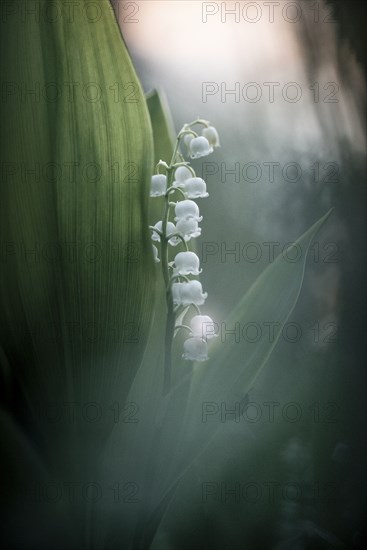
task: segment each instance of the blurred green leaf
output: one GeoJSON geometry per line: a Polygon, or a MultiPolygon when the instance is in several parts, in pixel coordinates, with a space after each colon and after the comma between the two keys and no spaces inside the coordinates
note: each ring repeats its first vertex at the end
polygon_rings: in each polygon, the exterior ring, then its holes
{"type": "Polygon", "coordinates": [[[154,161],[155,165],[161,160],[165,160],[168,164],[172,156],[176,135],[173,122],[165,94],[162,90],[153,90],[146,95],[147,104],[149,111],[153,130],[154,148],[154,161]]]}
{"type": "Polygon", "coordinates": [[[275,346],[283,327],[296,304],[302,284],[308,249],[317,232],[329,217],[330,211],[309,229],[297,242],[302,251],[301,257],[297,263],[286,262],[281,255],[267,268],[245,295],[225,322],[229,330],[237,321],[242,326],[249,322],[275,321],[279,323],[272,342],[265,339],[253,344],[243,340],[238,343],[216,341],[210,348],[211,359],[205,364],[195,364],[193,375],[187,374],[165,398],[161,401],[162,373],[162,348],[163,336],[157,327],[164,312],[164,305],[160,304],[161,312],[154,324],[156,332],[155,340],[151,339],[140,371],[130,392],[129,399],[140,404],[139,424],[115,428],[110,443],[105,472],[108,481],[112,481],[120,470],[130,479],[136,480],[140,488],[141,502],[141,513],[135,512],[130,506],[111,507],[108,513],[111,523],[116,525],[112,518],[124,517],[129,519],[120,528],[119,535],[128,541],[133,535],[133,529],[127,533],[131,525],[137,525],[136,532],[141,532],[146,548],[152,541],[157,527],[174,495],[178,483],[194,462],[227,427],[232,430],[233,422],[222,423],[219,414],[208,418],[208,422],[202,423],[202,403],[209,402],[220,406],[224,402],[228,409],[241,400],[254,383],[275,346]],[[129,450],[125,457],[120,454],[124,444],[129,450]],[[191,392],[187,398],[191,379],[191,392]]]}
{"type": "MultiPolygon", "coordinates": [[[[101,544],[105,548],[114,548],[118,540],[124,540],[124,544],[128,547],[128,541],[134,539],[135,525],[137,521],[138,528],[146,513],[145,507],[149,497],[149,486],[152,470],[153,458],[157,444],[154,418],[161,399],[163,384],[164,344],[166,316],[165,288],[161,271],[161,264],[156,264],[156,291],[152,326],[144,356],[128,395],[127,402],[136,404],[138,423],[119,422],[112,433],[106,449],[103,470],[106,485],[110,485],[124,473],[124,479],[134,480],[139,487],[139,495],[140,505],[132,506],[123,502],[113,503],[109,507],[103,506],[96,517],[96,531],[93,537],[101,537],[101,544]],[[128,448],[128,453],[122,450],[128,448]],[[119,521],[124,516],[124,522],[119,521]]],[[[169,162],[173,153],[174,137],[170,115],[162,92],[153,91],[146,96],[154,136],[155,164],[161,159],[169,162]]],[[[150,201],[150,211],[149,216],[152,224],[161,219],[163,199],[155,198],[150,201]]]]}
{"type": "MultiPolygon", "coordinates": [[[[175,133],[171,116],[164,93],[160,90],[153,90],[146,95],[147,104],[150,116],[153,131],[154,151],[154,166],[160,161],[158,160],[163,160],[169,163],[171,159],[173,152],[175,140],[175,133]]],[[[149,207],[149,217],[150,225],[155,225],[156,222],[162,219],[162,212],[164,204],[163,197],[158,197],[150,200],[149,207]]],[[[159,251],[160,249],[159,243],[155,243],[159,251]]],[[[158,278],[161,279],[161,273],[158,278]]]]}
{"type": "Polygon", "coordinates": [[[302,253],[297,262],[286,262],[281,254],[260,276],[239,302],[235,309],[224,322],[224,327],[231,331],[238,322],[241,329],[248,323],[278,322],[274,332],[274,338],[263,338],[254,344],[242,338],[236,343],[230,335],[224,340],[219,336],[216,342],[210,349],[211,358],[207,363],[195,365],[183,423],[181,424],[182,406],[182,393],[187,391],[185,381],[171,391],[163,401],[160,409],[162,442],[158,461],[161,467],[155,486],[155,493],[152,500],[158,506],[161,499],[165,497],[220,431],[231,426],[231,422],[222,422],[220,411],[222,403],[229,409],[233,408],[235,403],[240,401],[254,384],[276,344],[283,328],[294,308],[301,290],[308,250],[316,234],[330,215],[330,211],[318,221],[298,239],[296,245],[302,253]],[[182,428],[178,435],[176,427],[181,425],[182,428]],[[203,411],[207,411],[207,416],[203,419],[203,411]]]}
{"type": "MultiPolygon", "coordinates": [[[[7,168],[2,184],[0,215],[1,240],[6,246],[0,290],[0,341],[11,368],[19,381],[32,410],[40,403],[76,402],[80,409],[91,401],[101,405],[103,417],[96,423],[81,422],[81,431],[90,431],[91,445],[104,437],[114,424],[108,411],[115,401],[123,402],[142,358],[151,322],[154,297],[155,273],[148,227],[148,205],[150,178],[153,170],[153,147],[151,126],[144,96],[108,0],[98,2],[99,19],[87,18],[86,0],[79,3],[71,20],[65,17],[49,18],[21,17],[16,0],[7,3],[9,12],[16,13],[1,24],[1,50],[7,54],[2,61],[3,80],[9,85],[1,119],[1,161],[7,168]]],[[[70,432],[70,426],[44,422],[48,440],[60,439],[60,449],[65,443],[61,434],[70,432]]],[[[68,449],[70,463],[79,458],[83,470],[85,463],[78,455],[85,442],[76,434],[73,440],[80,451],[68,449]]],[[[99,455],[95,451],[89,458],[96,461],[99,455]]]]}

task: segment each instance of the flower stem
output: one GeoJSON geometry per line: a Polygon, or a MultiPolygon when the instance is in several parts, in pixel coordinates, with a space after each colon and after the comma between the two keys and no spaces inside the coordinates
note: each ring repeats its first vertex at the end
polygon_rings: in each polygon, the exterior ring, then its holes
{"type": "Polygon", "coordinates": [[[182,236],[182,235],[178,233],[173,233],[175,234],[170,235],[170,239],[176,237],[180,239],[182,243],[185,247],[186,252],[187,251],[189,250],[188,245],[186,241],[182,236]]]}
{"type": "Polygon", "coordinates": [[[149,226],[149,228],[153,231],[161,238],[162,236],[162,232],[158,230],[158,229],[153,226],[149,226]]]}
{"type": "Polygon", "coordinates": [[[172,285],[172,284],[177,278],[180,282],[180,279],[184,279],[187,282],[191,281],[190,280],[187,276],[180,274],[176,275],[173,275],[170,280],[170,283],[168,284],[172,285]]]}
{"type": "Polygon", "coordinates": [[[191,328],[189,326],[185,325],[176,325],[175,328],[176,330],[180,329],[184,329],[191,333],[191,328]]]}
{"type": "Polygon", "coordinates": [[[209,127],[210,125],[209,121],[202,119],[198,117],[197,119],[185,125],[186,127],[190,127],[196,125],[196,124],[200,124],[206,127],[209,127]]]}
{"type": "MultiPolygon", "coordinates": [[[[167,226],[169,215],[169,210],[170,206],[169,201],[169,194],[165,194],[164,209],[162,219],[161,257],[162,269],[166,292],[167,314],[166,322],[165,339],[164,377],[163,386],[163,395],[165,395],[169,392],[171,385],[171,379],[172,361],[171,357],[172,353],[172,344],[174,333],[175,316],[174,311],[173,300],[170,282],[168,248],[167,226]]],[[[167,175],[168,187],[170,186],[173,176],[173,169],[170,165],[167,170],[167,175]]],[[[175,149],[173,160],[176,155],[178,144],[175,149]]]]}
{"type": "MultiPolygon", "coordinates": [[[[178,191],[185,195],[180,189],[171,188],[174,175],[176,158],[178,154],[181,139],[184,134],[189,133],[196,135],[194,131],[188,130],[185,125],[178,134],[170,163],[166,170],[167,180],[167,191],[164,200],[164,207],[162,219],[161,254],[162,271],[166,290],[167,316],[166,320],[165,341],[164,375],[163,386],[163,397],[170,391],[171,387],[172,355],[172,344],[174,335],[175,323],[175,313],[173,301],[172,290],[170,282],[168,248],[167,226],[169,215],[170,204],[169,195],[174,190],[178,191]]],[[[185,241],[186,249],[187,245],[185,241]]]]}
{"type": "Polygon", "coordinates": [[[179,192],[182,196],[185,200],[186,199],[186,195],[185,194],[180,188],[176,187],[171,187],[167,190],[166,194],[168,195],[173,192],[179,192]]]}
{"type": "Polygon", "coordinates": [[[164,396],[170,391],[171,387],[172,353],[172,343],[174,334],[175,318],[172,295],[170,288],[167,291],[166,300],[167,298],[167,318],[166,322],[165,345],[165,350],[164,373],[163,394],[164,396]]]}
{"type": "Polygon", "coordinates": [[[164,211],[162,219],[161,249],[162,273],[164,278],[165,286],[167,287],[169,280],[168,253],[168,245],[167,230],[167,226],[169,210],[169,204],[168,197],[165,197],[164,211]]]}

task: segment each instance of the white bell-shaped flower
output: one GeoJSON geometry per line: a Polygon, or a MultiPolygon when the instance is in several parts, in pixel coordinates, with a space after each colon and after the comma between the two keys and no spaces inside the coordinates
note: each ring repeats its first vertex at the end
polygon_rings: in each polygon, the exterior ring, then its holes
{"type": "MultiPolygon", "coordinates": [[[[152,230],[152,233],[151,237],[153,241],[160,241],[160,237],[158,233],[152,230]]],[[[162,221],[158,221],[154,226],[158,231],[162,231],[162,221]]]]}
{"type": "Polygon", "coordinates": [[[183,138],[184,143],[186,146],[189,153],[190,153],[190,144],[194,138],[194,135],[190,133],[191,134],[185,134],[183,138]]]}
{"type": "Polygon", "coordinates": [[[173,275],[199,275],[203,269],[200,269],[200,261],[198,257],[195,253],[190,251],[181,252],[176,255],[174,261],[175,267],[173,271],[173,275]]]}
{"type": "Polygon", "coordinates": [[[208,353],[208,344],[204,341],[199,338],[190,338],[185,341],[183,345],[184,352],[182,356],[185,360],[202,362],[209,360],[208,353]]]}
{"type": "Polygon", "coordinates": [[[167,190],[167,180],[166,175],[160,174],[156,174],[158,175],[153,175],[151,181],[151,185],[150,196],[153,197],[157,197],[165,195],[165,194],[167,190]]]}
{"type": "Polygon", "coordinates": [[[156,246],[154,245],[152,245],[154,258],[155,263],[159,263],[160,261],[159,257],[158,256],[158,250],[156,246]]]}
{"type": "MultiPolygon", "coordinates": [[[[166,227],[167,235],[168,237],[178,232],[176,227],[174,223],[170,222],[167,222],[167,229],[166,227]]],[[[168,240],[169,244],[173,246],[176,246],[181,242],[180,239],[176,236],[168,240]]],[[[154,231],[152,231],[152,240],[155,241],[160,241],[160,236],[154,231]]],[[[158,231],[162,232],[162,221],[158,221],[154,226],[158,231]]]]}
{"type": "Polygon", "coordinates": [[[182,219],[193,219],[199,222],[202,221],[202,216],[200,216],[199,207],[194,201],[190,200],[184,200],[177,203],[175,207],[175,212],[176,214],[175,221],[182,219]]]}
{"type": "Polygon", "coordinates": [[[176,305],[184,305],[184,306],[192,304],[199,305],[203,305],[207,297],[207,293],[203,293],[202,286],[200,282],[196,280],[192,280],[192,281],[180,283],[172,283],[172,292],[173,300],[176,305]]]}
{"type": "Polygon", "coordinates": [[[213,148],[210,144],[207,138],[203,136],[199,136],[192,139],[189,144],[189,149],[191,158],[194,159],[200,158],[208,155],[213,152],[213,148]]]}
{"type": "Polygon", "coordinates": [[[191,336],[196,338],[200,338],[206,341],[207,340],[214,338],[218,336],[216,332],[217,325],[209,316],[205,315],[197,315],[192,318],[190,322],[191,331],[191,336]]]}
{"type": "Polygon", "coordinates": [[[196,177],[194,178],[190,178],[186,180],[184,190],[185,194],[189,199],[198,198],[205,198],[209,196],[206,189],[206,183],[202,178],[196,177]]]}
{"type": "Polygon", "coordinates": [[[203,129],[202,134],[208,141],[211,147],[220,147],[219,135],[215,127],[211,126],[208,127],[203,129]]]}
{"type": "Polygon", "coordinates": [[[176,231],[182,235],[185,241],[189,241],[191,238],[195,238],[201,235],[201,229],[198,225],[197,221],[191,218],[189,219],[184,219],[182,218],[177,221],[176,227],[176,231]]]}
{"type": "Polygon", "coordinates": [[[179,166],[175,171],[174,176],[174,180],[172,185],[175,187],[184,187],[185,185],[185,181],[190,178],[192,177],[192,172],[185,166],[179,166]]]}

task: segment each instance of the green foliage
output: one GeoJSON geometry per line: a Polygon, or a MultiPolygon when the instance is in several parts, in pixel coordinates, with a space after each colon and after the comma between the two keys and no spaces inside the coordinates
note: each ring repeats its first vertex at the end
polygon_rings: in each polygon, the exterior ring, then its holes
{"type": "MultiPolygon", "coordinates": [[[[142,357],[151,323],[154,295],[155,275],[148,224],[148,203],[150,179],[153,168],[153,148],[151,126],[144,96],[108,0],[99,1],[100,18],[93,22],[86,17],[85,2],[80,3],[72,21],[60,16],[54,21],[29,16],[22,20],[14,0],[14,15],[1,25],[1,50],[7,53],[2,65],[3,80],[14,84],[16,92],[8,97],[2,113],[1,132],[1,163],[9,163],[8,176],[3,180],[0,219],[1,242],[7,244],[7,255],[3,261],[0,291],[0,341],[14,378],[26,397],[30,411],[35,410],[39,404],[75,402],[81,407],[90,401],[101,404],[105,413],[115,400],[123,401],[142,357]],[[25,90],[40,88],[40,96],[25,95],[25,90]],[[26,170],[36,170],[36,175],[24,175],[26,170]]],[[[93,446],[105,437],[109,428],[103,421],[87,428],[85,420],[73,436],[69,425],[44,423],[43,429],[52,454],[73,445],[74,450],[65,450],[70,462],[80,460],[80,468],[86,468],[82,450],[88,436],[93,446]]],[[[99,459],[97,452],[89,458],[99,459]]]]}
{"type": "Polygon", "coordinates": [[[161,160],[169,161],[172,155],[175,141],[175,132],[173,123],[165,95],[162,90],[158,91],[154,90],[146,95],[146,98],[152,125],[154,144],[154,163],[157,164],[161,160]]]}
{"type": "MultiPolygon", "coordinates": [[[[162,280],[157,281],[148,226],[162,217],[159,198],[148,212],[149,185],[154,163],[171,158],[173,143],[172,125],[162,96],[153,91],[146,102],[108,1],[100,0],[102,15],[96,23],[88,22],[80,8],[73,23],[60,17],[54,22],[29,17],[24,21],[8,20],[1,30],[1,49],[9,53],[3,64],[4,81],[15,83],[17,92],[8,98],[1,125],[1,161],[10,168],[3,181],[0,208],[1,241],[7,245],[0,288],[0,364],[9,411],[0,416],[7,444],[6,467],[21,484],[23,472],[42,481],[55,471],[63,478],[76,473],[86,479],[96,472],[104,452],[101,484],[105,488],[121,479],[134,481],[139,489],[140,504],[134,507],[127,501],[97,504],[86,523],[78,522],[81,538],[87,531],[97,547],[115,548],[117,542],[127,548],[134,540],[134,548],[149,546],[180,481],[196,460],[226,426],[214,418],[203,423],[203,403],[230,404],[244,398],[265,365],[298,298],[301,288],[309,246],[329,214],[320,219],[297,242],[303,255],[293,264],[279,256],[247,291],[223,326],[230,331],[237,324],[276,322],[274,337],[254,344],[245,339],[219,338],[210,348],[211,359],[205,364],[187,365],[187,374],[176,377],[177,386],[162,400],[164,331],[166,310],[162,280]],[[81,404],[97,401],[105,411],[115,403],[137,403],[139,423],[116,423],[106,446],[105,442],[113,424],[107,414],[97,425],[44,423],[38,426],[44,440],[41,462],[11,416],[12,399],[11,388],[19,385],[27,403],[26,414],[34,414],[39,404],[73,402],[81,404]],[[19,86],[28,89],[39,83],[43,91],[51,81],[62,94],[51,102],[41,93],[38,101],[22,96],[19,86]],[[83,89],[90,82],[102,93],[98,100],[90,100],[83,89]],[[15,455],[21,455],[21,469],[10,468],[15,455]],[[76,83],[71,97],[64,84],[76,83]],[[40,174],[25,176],[25,171],[36,168],[40,174]]],[[[182,369],[177,355],[173,364],[182,369]]],[[[77,532],[78,548],[84,546],[77,532]]],[[[66,512],[60,508],[60,522],[66,512]]]]}
{"type": "MultiPolygon", "coordinates": [[[[238,322],[241,328],[250,322],[262,323],[268,321],[277,323],[273,339],[264,339],[253,345],[246,338],[234,343],[230,336],[222,342],[220,336],[210,352],[212,358],[205,364],[195,364],[193,374],[189,372],[162,401],[161,394],[162,388],[163,332],[152,341],[138,376],[129,395],[129,400],[141,404],[140,421],[133,427],[116,428],[111,438],[107,453],[108,475],[116,475],[118,470],[125,472],[128,478],[136,480],[141,490],[142,507],[140,512],[127,508],[110,510],[110,516],[121,514],[128,518],[127,525],[133,525],[139,515],[137,529],[147,547],[174,494],[180,480],[209,445],[221,432],[231,428],[231,423],[221,423],[218,415],[203,422],[203,404],[207,402],[219,406],[224,402],[228,408],[242,399],[253,385],[275,346],[280,334],[296,303],[301,289],[308,250],[316,234],[328,218],[330,211],[312,226],[297,242],[301,255],[297,262],[292,263],[285,261],[282,254],[267,268],[239,302],[236,308],[224,322],[224,326],[229,330],[238,322]],[[122,456],[119,451],[125,445],[129,451],[128,456],[122,456]]],[[[134,535],[125,531],[123,536],[127,538],[134,535]]]]}

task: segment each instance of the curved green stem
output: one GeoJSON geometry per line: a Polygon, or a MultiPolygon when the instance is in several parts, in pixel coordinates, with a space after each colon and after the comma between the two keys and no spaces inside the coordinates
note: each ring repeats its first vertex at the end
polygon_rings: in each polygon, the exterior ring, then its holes
{"type": "Polygon", "coordinates": [[[157,233],[162,240],[163,233],[159,230],[153,226],[149,226],[149,229],[157,233]]]}
{"type": "Polygon", "coordinates": [[[190,134],[194,136],[194,137],[198,137],[198,134],[194,131],[187,128],[189,127],[183,127],[181,131],[179,132],[178,137],[179,140],[184,136],[188,134],[190,134]]]}
{"type": "Polygon", "coordinates": [[[174,233],[168,237],[171,238],[176,237],[180,239],[185,246],[186,251],[188,251],[189,250],[188,245],[186,241],[183,236],[179,233],[174,233]]]}
{"type": "Polygon", "coordinates": [[[191,334],[191,328],[189,326],[185,325],[175,325],[175,329],[184,329],[188,330],[191,334]]]}
{"type": "Polygon", "coordinates": [[[183,279],[187,282],[191,281],[190,280],[187,276],[183,275],[173,275],[170,280],[169,283],[170,287],[171,287],[174,281],[174,280],[182,278],[183,279]]]}
{"type": "Polygon", "coordinates": [[[169,194],[173,192],[178,191],[182,195],[184,199],[186,199],[186,195],[183,190],[178,187],[171,186],[173,187],[168,188],[166,192],[166,194],[167,198],[169,194]]]}
{"type": "Polygon", "coordinates": [[[210,126],[210,122],[203,119],[197,118],[197,119],[185,125],[185,126],[189,127],[193,126],[197,124],[200,124],[206,127],[208,127],[210,126]]]}
{"type": "Polygon", "coordinates": [[[198,315],[202,315],[201,314],[200,308],[195,304],[193,303],[188,304],[193,307],[194,307],[194,308],[196,311],[198,315]]]}

